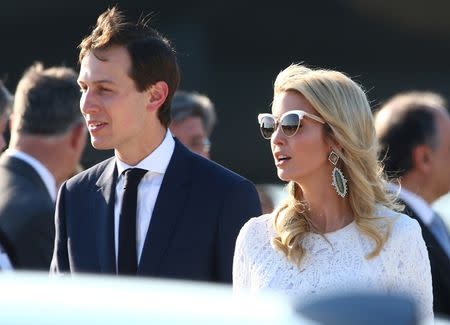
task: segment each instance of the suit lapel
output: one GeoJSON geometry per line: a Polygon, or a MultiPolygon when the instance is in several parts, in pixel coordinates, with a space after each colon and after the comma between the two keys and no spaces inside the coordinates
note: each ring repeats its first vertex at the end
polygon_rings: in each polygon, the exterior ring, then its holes
{"type": "Polygon", "coordinates": [[[111,159],[100,176],[96,184],[98,187],[91,197],[92,197],[91,202],[93,213],[92,218],[98,220],[97,231],[98,236],[97,239],[98,254],[100,262],[100,269],[101,273],[105,273],[116,274],[115,244],[114,237],[114,216],[115,194],[115,186],[117,178],[117,171],[114,158],[111,159]]]}
{"type": "Polygon", "coordinates": [[[189,193],[190,179],[191,181],[189,155],[193,155],[175,139],[175,149],[165,174],[158,194],[147,235],[145,240],[137,273],[154,276],[158,276],[160,264],[170,242],[179,219],[182,216],[189,193]]]}
{"type": "Polygon", "coordinates": [[[422,231],[422,235],[428,249],[431,260],[431,255],[436,259],[440,261],[439,265],[447,265],[446,269],[450,269],[450,262],[446,253],[436,238],[431,231],[423,222],[419,216],[403,201],[399,200],[405,207],[404,213],[408,215],[412,218],[418,221],[422,231]]]}

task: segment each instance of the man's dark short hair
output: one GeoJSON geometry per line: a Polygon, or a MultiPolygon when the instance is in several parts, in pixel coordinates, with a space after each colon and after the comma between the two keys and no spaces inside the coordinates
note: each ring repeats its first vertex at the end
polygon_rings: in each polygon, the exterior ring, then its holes
{"type": "Polygon", "coordinates": [[[395,96],[386,102],[376,114],[385,109],[391,110],[390,119],[381,127],[377,133],[377,137],[379,141],[379,158],[383,161],[384,165],[385,171],[389,178],[396,178],[400,177],[413,168],[412,154],[415,147],[426,144],[434,150],[438,144],[436,114],[436,109],[445,109],[446,104],[444,99],[440,95],[429,92],[407,92],[395,96]]]}
{"type": "Polygon", "coordinates": [[[208,136],[210,135],[216,122],[216,115],[214,105],[207,96],[194,92],[180,91],[175,92],[172,103],[172,120],[175,122],[179,122],[189,117],[199,117],[202,121],[202,123],[208,136]]]}
{"type": "Polygon", "coordinates": [[[165,81],[169,89],[168,95],[164,103],[159,109],[158,116],[162,125],[166,127],[169,125],[171,116],[170,112],[172,97],[178,87],[180,76],[179,69],[175,53],[168,40],[162,36],[154,29],[148,26],[148,22],[144,20],[140,20],[136,23],[126,21],[123,13],[115,7],[107,10],[99,16],[97,23],[90,35],[83,39],[79,46],[80,50],[79,59],[80,64],[82,59],[91,52],[100,60],[102,59],[96,55],[96,50],[102,50],[107,49],[113,46],[123,46],[128,51],[131,62],[131,69],[128,73],[133,80],[138,91],[143,91],[147,90],[158,81],[165,81]]]}
{"type": "Polygon", "coordinates": [[[17,132],[24,134],[43,135],[47,136],[63,134],[77,123],[81,123],[83,119],[79,107],[80,94],[77,82],[77,75],[74,70],[66,67],[52,67],[44,70],[42,63],[36,63],[27,70],[19,82],[17,88],[15,95],[13,113],[18,123],[16,128],[17,132]]]}

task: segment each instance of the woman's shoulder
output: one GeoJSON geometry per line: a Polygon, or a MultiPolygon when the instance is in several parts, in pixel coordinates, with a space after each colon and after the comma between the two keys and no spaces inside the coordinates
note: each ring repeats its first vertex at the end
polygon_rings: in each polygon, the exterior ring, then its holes
{"type": "Polygon", "coordinates": [[[416,220],[403,213],[396,211],[384,206],[377,206],[376,215],[379,217],[385,218],[390,221],[391,225],[391,232],[393,237],[398,237],[398,236],[402,237],[420,234],[421,232],[420,226],[416,220]]]}
{"type": "Polygon", "coordinates": [[[251,231],[270,228],[272,226],[273,218],[273,214],[263,214],[263,215],[249,219],[244,225],[241,230],[250,231],[251,231]]]}
{"type": "Polygon", "coordinates": [[[252,237],[260,238],[263,237],[268,237],[267,235],[272,232],[273,226],[273,214],[265,214],[260,216],[249,219],[240,230],[239,237],[243,238],[252,237]]]}

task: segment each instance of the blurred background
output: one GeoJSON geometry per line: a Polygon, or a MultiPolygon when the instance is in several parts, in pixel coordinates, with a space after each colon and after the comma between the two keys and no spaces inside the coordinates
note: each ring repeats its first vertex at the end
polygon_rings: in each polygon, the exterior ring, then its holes
{"type": "MultiPolygon", "coordinates": [[[[352,0],[283,1],[264,3],[257,1],[242,0],[216,1],[128,1],[81,0],[70,2],[51,0],[1,0],[0,5],[0,35],[1,45],[0,76],[10,90],[14,91],[18,80],[25,69],[38,59],[46,65],[63,64],[78,69],[76,48],[83,37],[89,33],[98,15],[109,6],[116,4],[132,16],[138,17],[143,13],[153,13],[153,25],[173,42],[177,50],[182,73],[181,89],[198,91],[208,95],[217,107],[218,123],[212,135],[211,158],[257,183],[278,183],[268,143],[260,137],[256,117],[257,113],[269,111],[272,97],[272,84],[278,72],[293,62],[303,62],[311,66],[341,70],[362,84],[374,108],[396,92],[413,89],[437,91],[450,99],[450,18],[450,2],[445,0],[382,0],[374,1],[352,0]]],[[[83,166],[88,167],[113,153],[94,152],[88,144],[83,159],[83,166]]],[[[439,206],[450,206],[448,199],[440,202],[439,206]]]]}

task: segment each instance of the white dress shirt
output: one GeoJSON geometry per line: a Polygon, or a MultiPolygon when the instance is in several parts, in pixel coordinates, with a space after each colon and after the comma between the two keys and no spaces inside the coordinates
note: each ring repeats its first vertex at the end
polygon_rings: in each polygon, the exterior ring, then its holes
{"type": "Polygon", "coordinates": [[[153,211],[163,178],[175,148],[175,142],[171,133],[167,130],[166,135],[162,143],[150,154],[135,166],[131,166],[121,161],[116,156],[116,163],[118,171],[118,178],[115,191],[116,198],[114,212],[115,245],[116,267],[117,269],[120,214],[124,189],[123,188],[124,182],[123,171],[129,168],[139,168],[148,170],[141,181],[138,186],[136,225],[136,239],[137,261],[139,262],[153,211]]]}
{"type": "MultiPolygon", "coordinates": [[[[42,180],[46,187],[53,202],[55,202],[57,193],[56,186],[56,181],[54,177],[48,169],[39,161],[33,157],[21,151],[9,148],[5,152],[4,154],[21,160],[25,162],[31,166],[38,174],[42,180]]],[[[11,270],[13,269],[11,262],[7,254],[4,249],[0,244],[0,268],[2,271],[11,270]]]]}
{"type": "Polygon", "coordinates": [[[394,193],[398,193],[400,199],[407,203],[410,208],[415,212],[424,224],[428,226],[432,223],[434,216],[434,212],[429,204],[421,197],[409,191],[403,187],[398,186],[398,185],[393,183],[389,183],[389,190],[394,193]]]}

